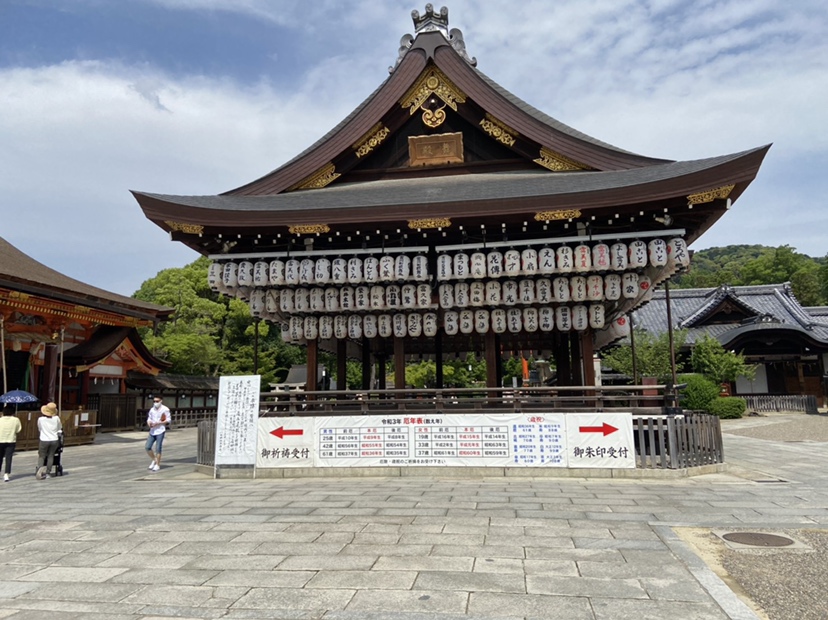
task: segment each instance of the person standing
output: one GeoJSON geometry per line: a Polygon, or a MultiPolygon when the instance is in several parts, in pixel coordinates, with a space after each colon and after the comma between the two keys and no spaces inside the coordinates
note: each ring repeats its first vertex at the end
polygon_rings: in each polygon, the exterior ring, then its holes
{"type": "Polygon", "coordinates": [[[5,471],[3,476],[4,482],[9,482],[10,478],[12,463],[12,457],[15,451],[17,434],[22,431],[22,425],[12,406],[8,404],[4,406],[0,420],[0,467],[5,462],[5,471]]]}
{"type": "Polygon", "coordinates": [[[149,435],[147,439],[145,448],[148,456],[152,459],[148,469],[152,471],[159,471],[162,457],[162,449],[166,428],[170,421],[171,411],[162,402],[161,397],[154,397],[153,405],[148,412],[147,419],[147,424],[149,428],[149,435]],[[153,446],[156,448],[153,453],[153,446]]]}
{"type": "Polygon", "coordinates": [[[57,405],[53,402],[51,402],[41,407],[42,417],[38,418],[39,441],[38,458],[38,466],[36,474],[36,478],[39,480],[49,477],[48,472],[52,470],[54,463],[54,457],[59,445],[59,434],[62,433],[62,424],[58,414],[57,405]]]}

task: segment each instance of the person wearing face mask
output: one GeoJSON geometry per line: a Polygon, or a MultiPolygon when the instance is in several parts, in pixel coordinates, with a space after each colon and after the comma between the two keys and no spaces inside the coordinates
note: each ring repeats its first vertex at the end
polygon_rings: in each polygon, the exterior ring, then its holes
{"type": "Polygon", "coordinates": [[[147,416],[147,424],[149,428],[149,435],[146,442],[145,448],[147,453],[151,460],[148,469],[152,471],[159,471],[162,455],[162,447],[167,425],[170,423],[170,410],[162,402],[161,397],[156,396],[147,416]]]}

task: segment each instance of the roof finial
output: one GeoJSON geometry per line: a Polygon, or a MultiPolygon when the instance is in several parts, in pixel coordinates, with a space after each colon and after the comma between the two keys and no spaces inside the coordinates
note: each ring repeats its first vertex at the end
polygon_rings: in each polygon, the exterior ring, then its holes
{"type": "Polygon", "coordinates": [[[411,14],[414,23],[415,31],[415,36],[422,32],[439,31],[447,40],[449,39],[448,22],[448,7],[441,7],[439,14],[435,12],[432,4],[428,3],[425,7],[425,13],[422,17],[417,10],[413,10],[411,14]]]}
{"type": "Polygon", "coordinates": [[[399,51],[397,60],[394,66],[389,67],[389,73],[393,73],[399,63],[413,45],[416,37],[422,34],[432,32],[439,32],[461,57],[472,66],[477,66],[477,60],[469,56],[466,50],[462,32],[458,28],[448,29],[448,7],[442,7],[438,13],[434,11],[433,5],[429,3],[425,8],[425,12],[422,16],[417,10],[412,10],[411,15],[414,23],[415,31],[414,35],[406,34],[401,38],[399,51]]]}

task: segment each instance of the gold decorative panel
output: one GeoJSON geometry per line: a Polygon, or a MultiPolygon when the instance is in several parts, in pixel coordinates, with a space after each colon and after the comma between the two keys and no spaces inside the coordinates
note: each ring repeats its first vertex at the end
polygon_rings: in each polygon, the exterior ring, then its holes
{"type": "Polygon", "coordinates": [[[568,171],[587,170],[588,167],[573,160],[563,155],[542,146],[540,153],[540,157],[534,160],[534,162],[552,171],[568,171]]]}
{"type": "Polygon", "coordinates": [[[326,224],[309,224],[305,225],[293,225],[289,227],[289,232],[292,234],[318,234],[327,233],[330,231],[330,227],[326,224]]]}
{"type": "Polygon", "coordinates": [[[480,121],[480,125],[486,133],[496,140],[510,147],[514,145],[518,133],[507,125],[498,120],[494,117],[487,113],[485,118],[480,121]]]}
{"type": "Polygon", "coordinates": [[[570,219],[577,219],[582,215],[581,211],[577,209],[560,209],[558,210],[554,210],[537,212],[533,218],[537,221],[550,221],[570,219]]]}
{"type": "Polygon", "coordinates": [[[335,172],[335,165],[332,163],[328,163],[317,171],[290,188],[290,190],[303,189],[317,189],[325,187],[342,175],[335,172]]]}
{"type": "Polygon", "coordinates": [[[420,136],[412,136],[408,137],[409,147],[409,163],[410,167],[440,165],[452,163],[464,163],[463,137],[461,132],[454,133],[420,136]]]}
{"type": "Polygon", "coordinates": [[[352,146],[357,157],[360,158],[368,154],[385,140],[390,133],[390,129],[382,125],[382,123],[378,123],[373,127],[356,143],[352,146]]]}
{"type": "Polygon", "coordinates": [[[687,195],[688,203],[692,205],[711,202],[716,199],[723,199],[727,198],[735,187],[735,184],[733,184],[693,194],[687,195]]]}
{"type": "Polygon", "coordinates": [[[174,221],[163,221],[172,231],[177,231],[182,232],[188,234],[199,234],[203,233],[204,228],[202,225],[192,224],[183,223],[174,221]]]}
{"type": "Polygon", "coordinates": [[[423,219],[408,220],[408,225],[409,229],[427,229],[446,228],[451,226],[451,220],[448,218],[425,218],[423,219]]]}
{"type": "Polygon", "coordinates": [[[400,101],[401,107],[409,109],[411,116],[419,110],[423,110],[423,122],[430,127],[437,127],[447,118],[443,108],[447,106],[456,111],[458,104],[466,103],[466,95],[441,71],[436,66],[425,70],[417,81],[406,93],[400,101]],[[442,101],[442,105],[437,104],[435,98],[442,101]]]}

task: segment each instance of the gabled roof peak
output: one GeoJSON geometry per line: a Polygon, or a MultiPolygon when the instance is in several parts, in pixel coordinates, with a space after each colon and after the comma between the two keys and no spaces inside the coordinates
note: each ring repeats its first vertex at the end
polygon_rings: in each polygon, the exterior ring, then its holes
{"type": "Polygon", "coordinates": [[[434,11],[433,5],[429,3],[425,8],[425,12],[422,16],[417,10],[413,10],[411,14],[415,29],[414,35],[406,34],[401,38],[398,58],[394,66],[389,67],[389,73],[393,73],[409,50],[417,46],[417,39],[422,35],[428,35],[424,39],[431,39],[430,44],[421,46],[428,52],[427,56],[431,56],[438,45],[434,43],[432,33],[439,33],[445,41],[449,45],[467,62],[475,68],[477,64],[476,58],[470,57],[466,50],[462,32],[458,28],[448,29],[448,7],[442,7],[438,13],[434,11]]]}

